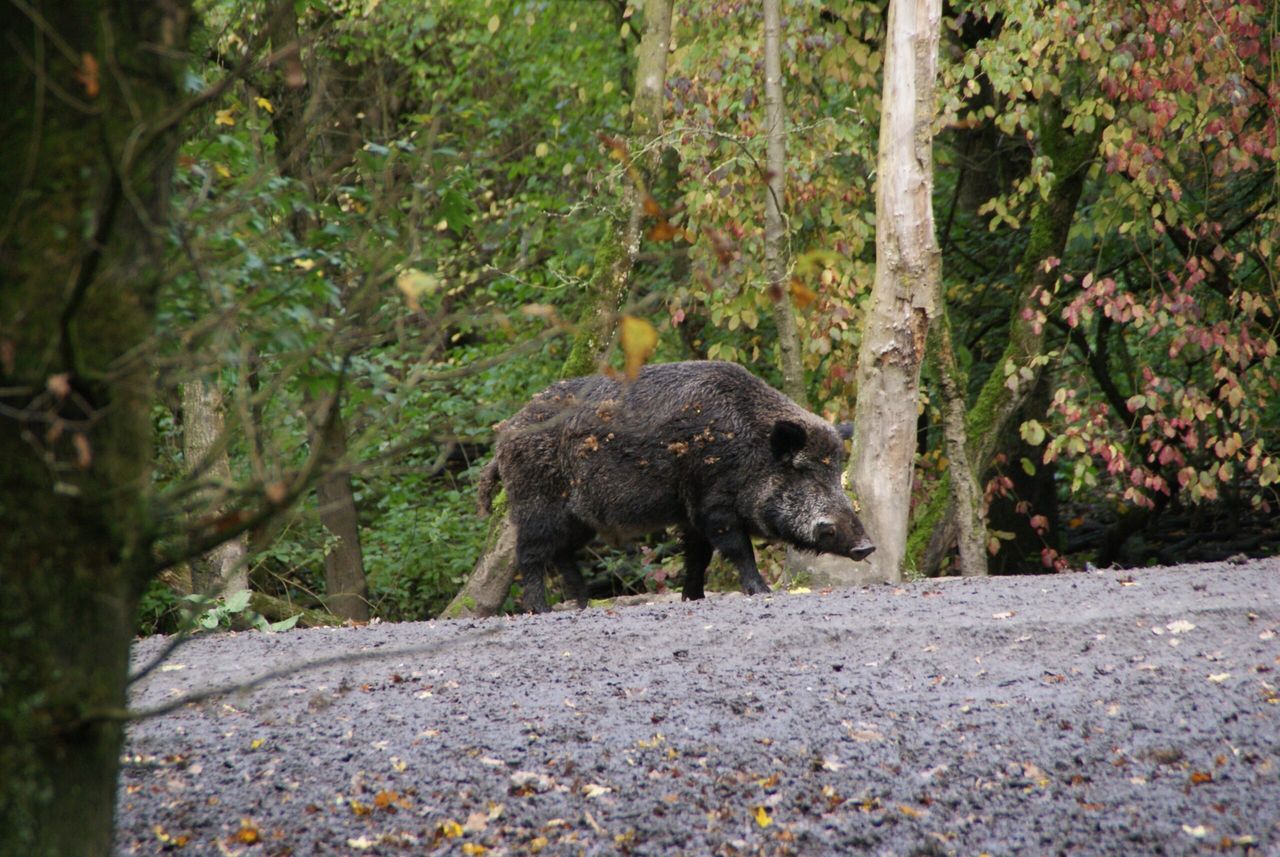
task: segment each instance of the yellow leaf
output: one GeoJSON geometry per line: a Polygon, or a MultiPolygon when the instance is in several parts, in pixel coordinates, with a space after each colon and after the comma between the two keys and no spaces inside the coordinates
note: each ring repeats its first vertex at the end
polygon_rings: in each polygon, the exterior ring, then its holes
{"type": "Polygon", "coordinates": [[[224,164],[217,163],[214,168],[218,175],[225,179],[231,179],[231,172],[224,164]]]}
{"type": "Polygon", "coordinates": [[[440,824],[438,829],[441,834],[448,838],[457,838],[464,833],[462,826],[452,819],[448,819],[440,824]]]}
{"type": "Polygon", "coordinates": [[[488,32],[492,34],[496,32],[499,28],[501,23],[499,15],[494,14],[487,23],[488,32]]]}
{"type": "Polygon", "coordinates": [[[234,118],[232,108],[216,111],[215,124],[229,126],[233,126],[237,123],[234,118]]]}
{"type": "Polygon", "coordinates": [[[528,842],[528,848],[530,852],[535,854],[538,853],[550,843],[546,836],[538,836],[528,842]]]}
{"type": "Polygon", "coordinates": [[[257,738],[252,741],[250,745],[250,750],[256,750],[260,748],[265,743],[265,739],[257,738]]]}
{"type": "Polygon", "coordinates": [[[487,851],[485,846],[475,843],[463,843],[462,852],[467,855],[484,855],[487,851]]]}
{"type": "Polygon", "coordinates": [[[255,823],[249,819],[241,819],[241,827],[234,836],[234,839],[241,844],[251,845],[260,841],[260,833],[255,823]]]}
{"type": "Polygon", "coordinates": [[[535,148],[535,156],[541,158],[546,157],[549,152],[549,147],[547,143],[541,142],[535,148]]]}
{"type": "Polygon", "coordinates": [[[646,361],[652,356],[658,341],[658,331],[646,320],[628,315],[622,318],[620,341],[624,356],[625,373],[628,378],[634,379],[646,361]]]}
{"type": "Polygon", "coordinates": [[[257,106],[269,113],[274,114],[274,108],[270,101],[266,98],[260,96],[255,99],[257,106]]]}
{"type": "Polygon", "coordinates": [[[307,258],[298,258],[293,261],[294,266],[304,271],[309,271],[315,268],[316,264],[315,260],[307,258]]]}
{"type": "Polygon", "coordinates": [[[763,806],[756,806],[753,811],[753,817],[755,821],[761,828],[765,828],[769,826],[773,823],[773,819],[769,815],[763,806]]]}
{"type": "Polygon", "coordinates": [[[421,299],[434,293],[440,289],[440,283],[437,277],[415,268],[408,268],[397,275],[396,286],[405,298],[406,303],[411,311],[416,312],[421,310],[421,299]]]}

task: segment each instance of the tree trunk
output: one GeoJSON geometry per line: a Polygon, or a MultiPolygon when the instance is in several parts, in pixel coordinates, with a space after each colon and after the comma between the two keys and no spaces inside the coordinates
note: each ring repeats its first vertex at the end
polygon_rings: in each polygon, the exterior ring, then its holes
{"type": "Polygon", "coordinates": [[[149,517],[152,369],[133,355],[151,333],[161,275],[177,122],[160,119],[178,103],[190,16],[189,3],[135,4],[90,0],[39,4],[39,15],[13,3],[0,4],[0,164],[0,413],[0,722],[0,852],[17,855],[103,855],[111,852],[122,725],[93,713],[124,707],[129,651],[139,596],[152,575],[153,524],[149,517]]]}
{"type": "MultiPolygon", "coordinates": [[[[321,444],[327,473],[315,484],[318,510],[322,526],[336,541],[325,553],[326,607],[338,617],[367,622],[370,615],[357,508],[347,460],[348,454],[346,434],[339,401],[332,406],[338,411],[326,437],[313,433],[312,444],[321,444]]],[[[313,149],[316,138],[314,121],[317,78],[324,72],[304,65],[295,4],[278,1],[271,13],[268,24],[273,50],[281,56],[276,95],[277,109],[271,121],[277,130],[276,161],[281,174],[300,182],[314,197],[319,182],[313,168],[317,154],[313,149]]],[[[299,243],[305,242],[308,232],[316,226],[308,212],[295,209],[289,221],[299,243]]]]}
{"type": "Polygon", "coordinates": [[[340,415],[335,413],[326,437],[313,437],[312,442],[321,444],[326,473],[315,485],[319,516],[324,527],[337,540],[325,553],[326,607],[336,616],[357,621],[366,621],[370,618],[367,584],[363,562],[357,509],[349,471],[345,466],[347,455],[345,424],[340,415]]]}
{"type": "Polygon", "coordinates": [[[965,426],[967,378],[958,365],[954,354],[949,320],[943,295],[939,292],[935,297],[938,314],[937,322],[934,326],[934,354],[943,400],[943,431],[945,448],[949,463],[948,472],[951,476],[951,500],[957,511],[956,517],[959,553],[959,570],[962,576],[985,576],[988,572],[986,528],[982,513],[982,491],[977,477],[969,463],[965,426]]]}
{"type": "MultiPolygon", "coordinates": [[[[231,484],[231,470],[224,437],[225,430],[222,395],[216,384],[208,385],[197,379],[182,384],[183,449],[185,460],[193,478],[199,480],[210,480],[223,486],[231,484]]],[[[191,591],[210,595],[227,594],[249,588],[245,536],[241,535],[222,544],[205,557],[192,559],[191,591]]],[[[216,516],[219,512],[216,502],[202,514],[216,516]]],[[[217,488],[212,487],[204,494],[216,496],[217,488]]]]}
{"type": "Polygon", "coordinates": [[[635,90],[631,112],[631,149],[626,156],[635,159],[635,168],[623,176],[622,206],[627,218],[616,232],[604,235],[597,247],[592,275],[587,288],[587,299],[561,377],[567,378],[590,374],[597,370],[599,362],[612,345],[619,313],[628,298],[631,272],[641,245],[645,201],[652,178],[660,164],[660,150],[656,143],[661,131],[667,61],[670,45],[673,0],[651,0],[645,4],[645,30],[638,53],[635,90]]]}
{"type": "MultiPolygon", "coordinates": [[[[632,151],[644,153],[637,160],[641,182],[625,175],[622,196],[627,219],[616,233],[607,234],[597,247],[594,270],[586,292],[588,298],[560,377],[574,377],[593,373],[612,344],[619,313],[628,295],[631,272],[641,244],[645,197],[662,159],[657,142],[661,131],[665,93],[665,77],[670,44],[673,0],[648,0],[644,6],[645,30],[639,49],[631,114],[632,151]]],[[[465,585],[440,615],[450,618],[493,615],[500,609],[515,578],[515,529],[504,513],[504,496],[495,507],[484,549],[465,585]]]]}
{"type": "Polygon", "coordinates": [[[861,505],[861,518],[877,550],[868,560],[882,579],[902,579],[915,454],[920,371],[925,351],[927,331],[940,276],[940,256],[934,232],[932,205],[932,125],[935,111],[934,93],[941,14],[941,0],[895,0],[890,6],[877,175],[876,275],[859,353],[854,443],[848,475],[861,505]]]}
{"type": "MultiPolygon", "coordinates": [[[[1053,164],[1053,178],[1049,193],[1033,212],[1029,240],[1019,265],[1025,283],[1011,313],[1008,342],[1004,352],[966,416],[968,462],[976,477],[987,470],[1010,421],[1034,387],[1041,370],[1044,336],[1031,319],[1041,308],[1040,293],[1053,287],[1058,274],[1045,261],[1063,254],[1102,126],[1092,134],[1076,136],[1062,127],[1065,114],[1059,98],[1048,95],[1040,107],[1036,136],[1040,154],[1053,164]]],[[[949,479],[944,477],[934,488],[913,528],[908,558],[924,575],[933,575],[956,536],[956,518],[949,479]]]]}
{"type": "Polygon", "coordinates": [[[780,29],[779,0],[764,0],[764,42],[767,155],[767,177],[764,238],[767,273],[777,329],[784,392],[796,402],[807,408],[802,351],[789,289],[789,274],[790,262],[785,224],[786,178],[786,117],[780,56],[780,29]]]}

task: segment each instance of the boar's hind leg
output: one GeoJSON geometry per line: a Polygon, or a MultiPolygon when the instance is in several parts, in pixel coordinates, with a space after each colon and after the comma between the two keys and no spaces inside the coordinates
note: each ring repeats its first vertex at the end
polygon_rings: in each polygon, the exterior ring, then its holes
{"type": "Polygon", "coordinates": [[[737,515],[731,512],[711,512],[705,518],[705,531],[713,547],[738,569],[743,593],[750,595],[768,593],[769,588],[759,573],[752,544],[746,529],[741,524],[737,515]]]}
{"type": "Polygon", "coordinates": [[[585,583],[578,567],[576,549],[558,554],[555,562],[565,586],[566,594],[575,601],[580,609],[587,607],[588,601],[585,583]]]}
{"type": "Polygon", "coordinates": [[[705,573],[713,552],[713,546],[701,532],[692,529],[683,531],[682,536],[685,570],[685,580],[682,592],[682,600],[695,600],[704,598],[705,573]]]}
{"type": "Polygon", "coordinates": [[[587,606],[585,586],[574,562],[574,555],[590,538],[593,532],[577,519],[529,522],[517,529],[517,566],[523,583],[522,608],[531,613],[543,613],[549,610],[545,590],[545,574],[554,566],[561,572],[568,594],[582,607],[587,606]]]}

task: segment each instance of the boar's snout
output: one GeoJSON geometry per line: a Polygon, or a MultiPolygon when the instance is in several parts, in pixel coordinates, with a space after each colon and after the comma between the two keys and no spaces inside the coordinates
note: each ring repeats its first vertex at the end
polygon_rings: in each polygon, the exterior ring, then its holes
{"type": "Polygon", "coordinates": [[[864,559],[874,552],[875,547],[870,540],[864,537],[852,548],[848,554],[849,558],[858,561],[864,559]]]}
{"type": "Polygon", "coordinates": [[[842,555],[855,560],[863,560],[875,550],[874,545],[861,529],[852,522],[839,523],[822,519],[814,525],[813,542],[820,552],[842,555]]]}

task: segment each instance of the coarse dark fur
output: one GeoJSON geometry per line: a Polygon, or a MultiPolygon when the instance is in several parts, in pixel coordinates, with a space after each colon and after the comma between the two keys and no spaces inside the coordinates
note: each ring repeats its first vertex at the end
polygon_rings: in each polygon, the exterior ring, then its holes
{"type": "Polygon", "coordinates": [[[479,506],[487,514],[499,481],[506,485],[509,513],[517,531],[517,565],[524,584],[523,606],[534,613],[547,610],[543,574],[553,566],[559,569],[570,595],[583,607],[587,597],[574,555],[596,534],[616,542],[675,526],[681,531],[685,556],[684,599],[703,597],[706,568],[715,549],[736,566],[747,595],[769,591],[756,566],[751,536],[781,541],[803,549],[862,559],[874,550],[840,484],[843,445],[836,429],[738,366],[727,362],[696,361],[647,366],[631,382],[599,375],[557,382],[499,427],[495,459],[484,471],[478,484],[479,506]]]}

